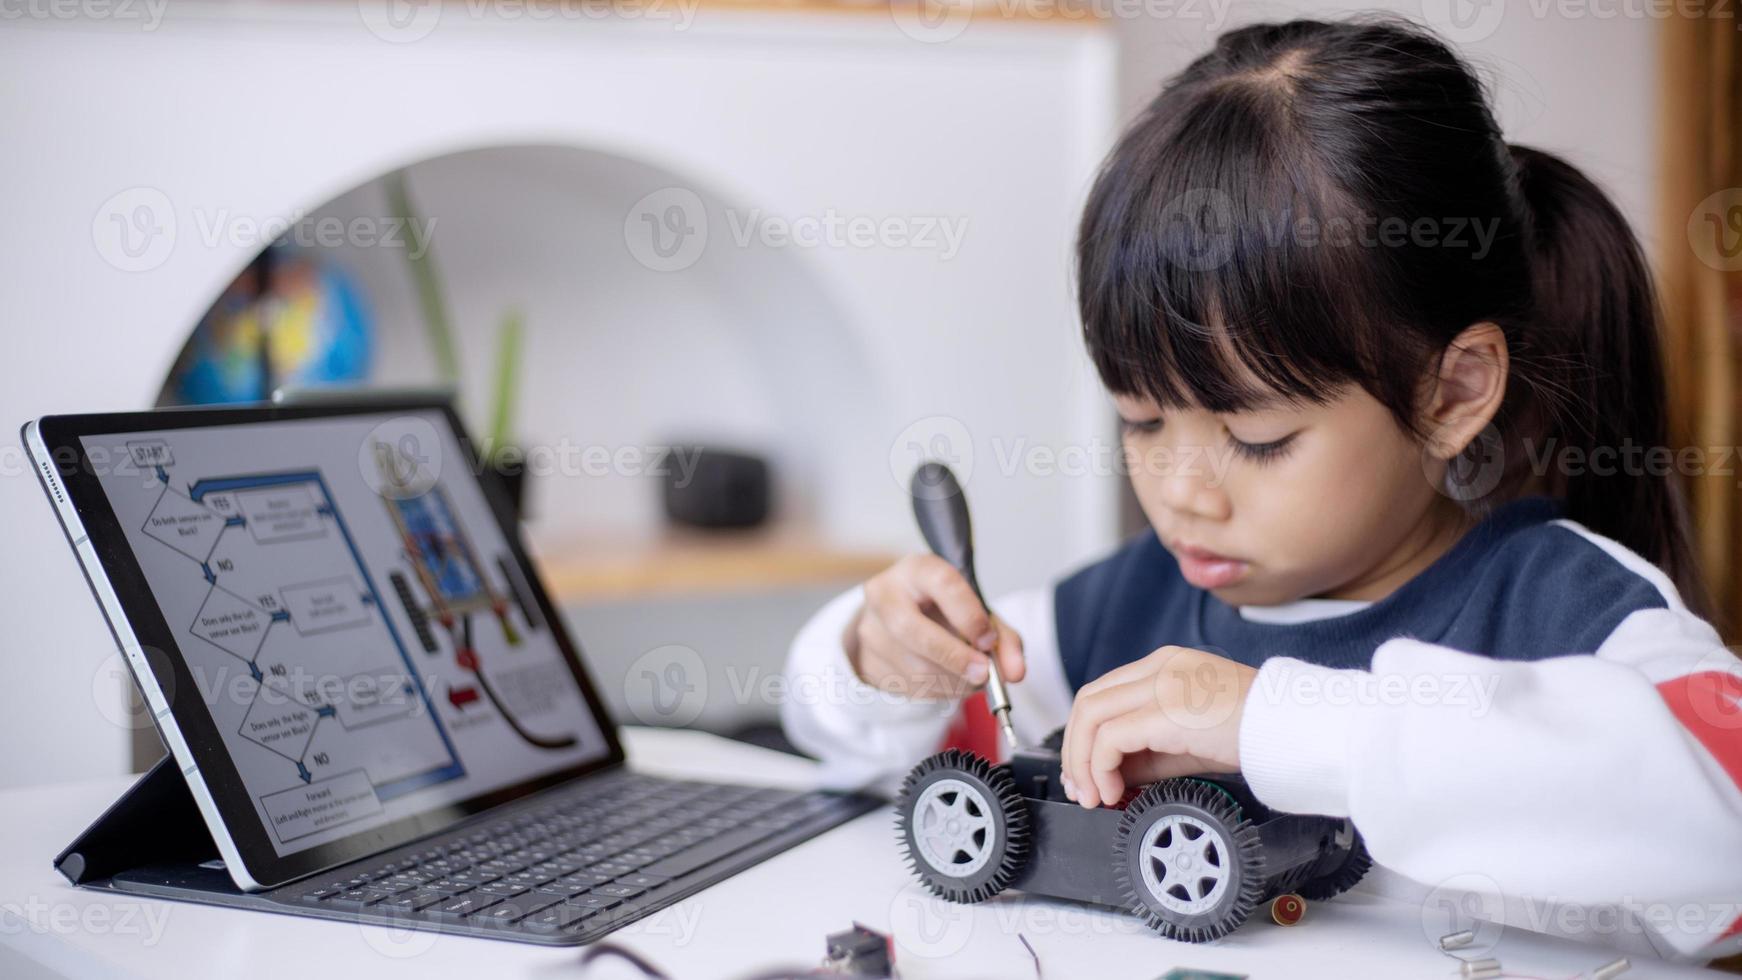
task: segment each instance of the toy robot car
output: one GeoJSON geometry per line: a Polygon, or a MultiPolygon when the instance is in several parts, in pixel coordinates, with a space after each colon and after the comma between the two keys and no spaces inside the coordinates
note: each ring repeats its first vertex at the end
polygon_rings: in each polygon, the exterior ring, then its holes
{"type": "Polygon", "coordinates": [[[1239,927],[1257,905],[1276,900],[1272,913],[1281,923],[1299,919],[1299,899],[1327,899],[1357,884],[1372,864],[1360,837],[1347,819],[1275,813],[1259,802],[1239,776],[1207,775],[1159,780],[1114,807],[1084,809],[1062,794],[1059,731],[1040,748],[1019,750],[1008,765],[993,765],[973,754],[950,749],[922,761],[907,776],[897,802],[897,829],[915,874],[930,891],[952,902],[981,902],[1008,888],[1124,909],[1137,915],[1162,936],[1192,942],[1214,941],[1239,927]]]}

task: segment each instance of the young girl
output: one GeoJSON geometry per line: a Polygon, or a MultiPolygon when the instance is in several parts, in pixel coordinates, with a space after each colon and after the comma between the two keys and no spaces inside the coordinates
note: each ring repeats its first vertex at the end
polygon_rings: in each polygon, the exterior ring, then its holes
{"type": "Polygon", "coordinates": [[[1399,22],[1298,22],[1235,30],[1172,81],[1117,145],[1094,185],[1081,226],[1077,267],[1085,342],[1121,416],[1132,484],[1153,529],[1054,586],[1004,597],[989,616],[957,573],[933,556],[910,556],[817,613],[791,650],[792,690],[838,691],[840,696],[790,700],[784,719],[792,740],[860,783],[887,782],[941,746],[960,698],[984,682],[991,655],[1013,683],[1014,723],[1029,744],[1068,721],[1062,755],[1072,798],[1088,808],[1117,801],[1130,785],[1198,770],[1242,770],[1260,800],[1282,811],[1351,816],[1377,862],[1429,885],[1468,875],[1524,901],[1623,905],[1665,955],[1716,955],[1742,940],[1742,712],[1742,669],[1690,603],[1700,596],[1677,497],[1661,455],[1668,440],[1653,288],[1627,223],[1594,184],[1556,156],[1505,143],[1472,71],[1438,40],[1399,22]]]}

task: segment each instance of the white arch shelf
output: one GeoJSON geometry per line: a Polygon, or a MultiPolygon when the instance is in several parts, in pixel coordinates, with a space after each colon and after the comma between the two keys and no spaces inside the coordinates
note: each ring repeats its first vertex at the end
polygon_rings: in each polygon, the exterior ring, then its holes
{"type": "MultiPolygon", "coordinates": [[[[1074,451],[1111,437],[1099,388],[1079,348],[1068,272],[1075,215],[1113,126],[1113,45],[1107,31],[1079,24],[980,24],[942,44],[919,43],[887,18],[701,9],[687,26],[612,19],[546,22],[455,19],[412,43],[393,44],[362,28],[354,5],[270,3],[176,3],[149,34],[106,22],[46,21],[0,28],[0,82],[10,145],[29,149],[0,159],[0,180],[29,190],[0,229],[0,258],[19,287],[6,300],[11,356],[0,363],[0,397],[13,424],[46,412],[135,409],[149,405],[196,318],[261,244],[231,233],[243,222],[290,215],[319,203],[362,208],[377,177],[414,160],[413,185],[449,230],[554,199],[573,181],[577,279],[523,300],[530,270],[561,269],[517,243],[477,254],[438,237],[466,349],[481,352],[503,302],[527,303],[529,340],[548,354],[534,367],[521,417],[579,428],[596,406],[564,389],[562,364],[634,407],[605,438],[631,439],[679,424],[644,387],[650,363],[692,388],[705,362],[716,367],[718,435],[771,436],[788,473],[817,490],[807,519],[844,548],[909,549],[917,544],[899,489],[906,443],[947,423],[968,436],[983,579],[991,591],[1038,583],[1108,546],[1116,533],[1116,477],[1069,477],[1031,466],[1030,450],[1074,451]],[[725,209],[790,219],[824,214],[968,221],[959,252],[887,247],[737,247],[725,209]],[[668,181],[695,185],[728,234],[692,268],[660,277],[612,249],[634,200],[668,181]],[[133,272],[104,250],[102,224],[140,193],[154,195],[176,227],[171,250],[151,268],[133,272]],[[657,344],[628,345],[638,295],[669,321],[678,355],[661,360],[657,344]],[[580,365],[625,364],[613,377],[580,365]]],[[[0,559],[0,588],[29,597],[11,631],[19,648],[60,654],[28,658],[15,683],[46,696],[5,720],[0,735],[43,747],[0,778],[22,782],[119,771],[126,740],[104,717],[123,683],[106,672],[111,644],[14,448],[0,503],[18,516],[13,549],[0,559]]],[[[420,371],[413,335],[385,326],[382,343],[409,375],[420,371]]],[[[398,272],[362,256],[357,275],[385,286],[398,272]]],[[[600,498],[598,514],[630,515],[630,503],[600,498]]],[[[560,214],[543,214],[541,233],[563,228],[560,214]]]]}

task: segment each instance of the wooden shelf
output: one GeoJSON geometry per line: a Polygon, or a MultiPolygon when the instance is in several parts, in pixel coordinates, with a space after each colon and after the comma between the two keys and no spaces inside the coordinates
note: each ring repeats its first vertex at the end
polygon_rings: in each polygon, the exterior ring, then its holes
{"type": "Polygon", "coordinates": [[[677,595],[717,594],[809,586],[841,585],[869,578],[896,560],[896,554],[839,548],[812,534],[791,528],[712,532],[674,530],[650,537],[588,538],[541,547],[536,556],[546,585],[558,603],[582,603],[677,595]]]}
{"type": "MultiPolygon", "coordinates": [[[[965,12],[978,19],[1012,22],[1038,22],[1103,26],[1109,21],[1101,8],[1085,0],[1029,0],[1023,3],[1010,3],[997,0],[944,0],[939,8],[928,11],[928,16],[939,17],[965,12]]],[[[925,0],[700,0],[700,8],[712,10],[795,12],[826,14],[872,14],[888,18],[897,7],[915,7],[925,0]]]]}

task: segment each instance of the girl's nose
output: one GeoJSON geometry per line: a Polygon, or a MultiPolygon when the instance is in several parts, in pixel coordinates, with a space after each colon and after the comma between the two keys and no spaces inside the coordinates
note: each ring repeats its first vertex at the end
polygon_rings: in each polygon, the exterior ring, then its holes
{"type": "Polygon", "coordinates": [[[1172,510],[1199,520],[1212,521],[1226,520],[1231,514],[1227,495],[1215,482],[1211,474],[1198,467],[1182,467],[1163,478],[1161,497],[1163,504],[1172,510]]]}

